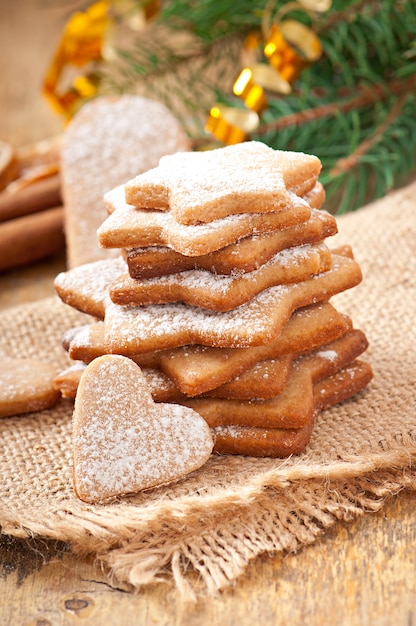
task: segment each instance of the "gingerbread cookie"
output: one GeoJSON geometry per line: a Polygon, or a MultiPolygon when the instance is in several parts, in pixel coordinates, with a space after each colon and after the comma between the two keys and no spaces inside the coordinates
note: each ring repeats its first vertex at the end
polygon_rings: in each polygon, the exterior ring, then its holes
{"type": "Polygon", "coordinates": [[[104,248],[129,248],[161,245],[168,246],[186,256],[195,256],[207,254],[234,243],[243,237],[297,225],[309,219],[311,210],[309,203],[295,195],[291,204],[278,211],[267,213],[244,213],[227,216],[208,223],[185,225],[181,224],[168,212],[140,208],[124,203],[124,187],[117,187],[105,195],[104,200],[110,214],[97,231],[98,243],[104,248]]]}
{"type": "Polygon", "coordinates": [[[100,319],[104,318],[106,302],[110,302],[109,288],[116,278],[126,270],[126,266],[125,261],[120,257],[113,259],[107,259],[84,264],[67,271],[59,273],[55,278],[54,285],[56,292],[65,303],[81,311],[100,319]]]}
{"type": "Polygon", "coordinates": [[[123,357],[107,355],[94,360],[83,373],[75,402],[73,422],[74,472],[74,490],[79,498],[90,503],[107,501],[121,495],[132,493],[177,480],[202,466],[211,454],[213,443],[209,428],[203,419],[191,409],[174,405],[154,404],[140,368],[131,360],[123,357]]]}
{"type": "MultiPolygon", "coordinates": [[[[62,374],[57,383],[66,395],[82,395],[84,377],[94,370],[94,364],[115,355],[124,355],[132,368],[139,365],[148,399],[159,404],[174,403],[192,408],[204,417],[215,435],[215,452],[278,456],[298,453],[307,445],[318,411],[363,389],[373,376],[370,366],[355,359],[368,347],[364,333],[353,329],[351,320],[337,312],[329,302],[332,297],[359,284],[363,276],[349,246],[329,251],[324,239],[337,231],[335,219],[320,208],[325,194],[317,179],[321,163],[313,156],[277,152],[255,141],[204,153],[186,153],[163,157],[157,167],[105,193],[104,202],[109,215],[97,230],[98,243],[105,249],[119,249],[118,261],[108,260],[105,266],[91,263],[57,277],[56,288],[62,300],[97,319],[80,329],[70,329],[62,341],[71,358],[86,362],[77,369],[62,374]]],[[[86,496],[105,500],[145,486],[129,481],[121,490],[106,490],[102,483],[86,496]]],[[[122,416],[111,400],[111,423],[121,424],[122,416]]],[[[98,458],[103,448],[93,449],[91,424],[91,452],[98,458]]],[[[124,381],[115,376],[124,399],[124,381]]],[[[125,437],[122,426],[116,437],[125,437]]],[[[127,399],[121,409],[127,411],[127,399]]]]}
{"type": "Polygon", "coordinates": [[[60,398],[60,394],[54,385],[54,379],[56,375],[56,369],[45,362],[33,359],[18,359],[9,357],[1,354],[2,362],[2,368],[0,374],[0,417],[19,415],[42,410],[52,407],[60,398]]]}
{"type": "Polygon", "coordinates": [[[54,379],[54,386],[61,394],[63,398],[75,399],[81,377],[87,365],[82,362],[77,362],[75,363],[59,373],[54,379]]]}
{"type": "Polygon", "coordinates": [[[156,166],[161,156],[190,148],[189,141],[180,125],[171,112],[161,103],[135,95],[99,97],[84,105],[71,121],[64,133],[61,157],[62,187],[65,210],[65,225],[69,268],[104,258],[114,254],[99,248],[96,238],[96,231],[106,216],[103,201],[104,193],[134,176],[156,166]]]}
{"type": "Polygon", "coordinates": [[[335,234],[337,230],[335,218],[324,210],[312,209],[309,220],[296,226],[261,234],[252,235],[241,239],[236,243],[205,255],[195,256],[185,256],[166,246],[150,246],[126,250],[124,254],[128,267],[129,273],[132,278],[152,278],[158,276],[164,276],[193,269],[201,269],[220,274],[234,274],[254,271],[267,262],[277,253],[295,246],[318,243],[335,234]]]}
{"type": "MultiPolygon", "coordinates": [[[[130,356],[142,367],[161,368],[184,394],[190,396],[200,395],[223,384],[248,370],[258,362],[268,359],[274,359],[290,354],[298,354],[312,350],[337,338],[351,329],[351,319],[339,314],[329,302],[299,309],[295,311],[276,339],[264,345],[250,348],[214,348],[198,345],[189,345],[169,350],[164,350],[130,356]]],[[[88,363],[95,358],[106,353],[103,322],[97,322],[68,330],[63,337],[63,345],[72,359],[88,363]]]]}
{"type": "Polygon", "coordinates": [[[206,223],[232,214],[277,211],[293,203],[293,194],[302,195],[314,187],[321,169],[321,164],[318,158],[311,155],[274,150],[259,142],[252,141],[208,151],[183,153],[162,158],[158,167],[138,176],[125,184],[126,202],[131,205],[170,211],[177,221],[184,224],[206,223]]]}
{"type": "Polygon", "coordinates": [[[274,397],[268,386],[272,387],[273,381],[263,379],[265,362],[260,363],[251,370],[220,388],[212,390],[209,397],[202,398],[182,399],[182,403],[193,408],[204,417],[211,427],[231,424],[245,426],[254,426],[266,428],[299,428],[304,426],[310,419],[315,409],[314,393],[313,388],[315,383],[320,382],[331,376],[350,363],[365,351],[368,346],[365,336],[360,330],[352,330],[344,336],[310,354],[298,358],[287,378],[287,383],[274,397]]]}
{"type": "MultiPolygon", "coordinates": [[[[317,382],[331,375],[360,355],[366,349],[368,344],[364,334],[357,330],[350,330],[341,337],[303,356],[292,353],[277,358],[260,361],[251,368],[228,382],[209,391],[195,398],[195,407],[206,419],[212,427],[216,419],[232,420],[231,423],[239,423],[239,419],[247,419],[248,414],[253,425],[263,425],[256,422],[268,419],[284,419],[280,427],[296,427],[300,425],[292,422],[299,419],[299,410],[302,420],[311,409],[310,400],[312,386],[317,382]],[[274,402],[258,402],[272,398],[274,402]],[[213,401],[200,398],[213,398],[213,401]],[[297,395],[300,399],[295,402],[297,395]]],[[[153,399],[157,402],[181,402],[186,404],[194,401],[180,391],[173,381],[154,364],[141,369],[150,387],[153,399]]],[[[76,379],[83,372],[76,369],[65,370],[58,379],[61,387],[73,387],[76,379]]]]}
{"type": "Polygon", "coordinates": [[[325,244],[306,244],[284,250],[278,253],[262,266],[250,273],[229,275],[220,275],[204,270],[190,270],[166,276],[136,280],[125,274],[117,278],[110,288],[110,297],[114,303],[122,305],[140,305],[182,302],[194,306],[217,311],[228,311],[244,304],[264,290],[277,285],[285,285],[302,281],[330,269],[332,262],[330,251],[325,244]]]}
{"type": "Polygon", "coordinates": [[[214,452],[221,454],[238,454],[257,457],[265,456],[278,458],[282,458],[301,453],[309,443],[316,417],[318,412],[337,403],[348,399],[366,387],[371,380],[373,375],[370,364],[358,360],[353,362],[332,376],[314,386],[315,411],[309,422],[301,428],[295,429],[273,428],[262,428],[250,426],[226,425],[212,428],[214,439],[214,452]]]}
{"type": "Polygon", "coordinates": [[[345,334],[352,327],[350,319],[340,314],[328,302],[296,310],[276,338],[263,345],[246,348],[213,348],[196,345],[186,346],[169,351],[160,357],[160,366],[175,383],[182,392],[190,397],[200,395],[218,387],[249,370],[257,363],[269,359],[274,359],[290,354],[299,354],[314,350],[319,346],[330,342],[345,334]]]}
{"type": "Polygon", "coordinates": [[[358,284],[362,278],[360,267],[353,259],[334,256],[332,269],[310,279],[290,285],[271,287],[238,308],[224,313],[210,311],[182,304],[154,305],[143,307],[130,307],[120,306],[113,303],[107,304],[105,316],[105,341],[108,352],[123,354],[127,356],[190,344],[199,344],[227,348],[231,347],[240,348],[265,344],[278,336],[294,311],[301,307],[327,300],[332,296],[358,284]]]}

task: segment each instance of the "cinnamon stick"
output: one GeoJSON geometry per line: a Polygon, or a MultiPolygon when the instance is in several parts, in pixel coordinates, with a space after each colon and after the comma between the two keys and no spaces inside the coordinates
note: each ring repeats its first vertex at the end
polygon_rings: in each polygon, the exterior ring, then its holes
{"type": "Polygon", "coordinates": [[[25,187],[22,188],[15,192],[10,192],[7,190],[0,192],[0,222],[4,222],[10,220],[58,206],[62,203],[61,196],[61,186],[59,173],[38,180],[25,187]]]}
{"type": "Polygon", "coordinates": [[[5,142],[0,141],[0,190],[4,189],[16,176],[18,171],[16,157],[13,149],[11,145],[5,142]]]}
{"type": "Polygon", "coordinates": [[[64,216],[63,207],[59,206],[4,222],[0,224],[0,271],[4,271],[44,259],[55,254],[64,249],[65,244],[64,229],[64,216]]]}

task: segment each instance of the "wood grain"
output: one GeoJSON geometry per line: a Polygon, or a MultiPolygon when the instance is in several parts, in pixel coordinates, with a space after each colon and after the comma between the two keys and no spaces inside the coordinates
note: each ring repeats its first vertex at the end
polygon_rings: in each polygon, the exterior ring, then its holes
{"type": "Polygon", "coordinates": [[[367,514],[349,524],[338,524],[314,544],[293,555],[259,558],[250,565],[247,572],[234,587],[214,597],[204,598],[194,606],[184,606],[171,583],[143,589],[140,593],[130,594],[114,580],[112,585],[106,576],[90,562],[76,558],[60,543],[8,539],[6,548],[1,552],[0,571],[3,579],[0,588],[1,625],[54,626],[77,623],[91,626],[162,625],[194,626],[219,624],[242,626],[260,623],[264,626],[295,624],[313,626],[343,625],[352,626],[411,626],[416,623],[416,598],[415,577],[416,543],[414,518],[415,512],[414,494],[402,492],[376,514],[367,514]]]}
{"type": "Polygon", "coordinates": [[[55,292],[53,285],[54,278],[60,272],[66,270],[66,261],[65,252],[61,251],[58,255],[39,263],[33,264],[23,269],[18,269],[0,274],[0,310],[9,307],[53,296],[55,292]]]}

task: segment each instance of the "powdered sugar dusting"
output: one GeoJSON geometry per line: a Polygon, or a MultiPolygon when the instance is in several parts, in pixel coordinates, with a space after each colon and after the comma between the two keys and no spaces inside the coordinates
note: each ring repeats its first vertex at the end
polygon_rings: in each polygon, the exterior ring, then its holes
{"type": "Polygon", "coordinates": [[[188,270],[175,274],[147,279],[141,279],[140,282],[144,289],[154,286],[168,286],[179,285],[185,287],[190,290],[201,289],[213,293],[226,294],[236,282],[248,283],[257,281],[259,277],[273,269],[280,268],[289,268],[300,265],[314,254],[324,249],[323,245],[319,245],[315,246],[307,244],[306,245],[290,248],[282,251],[273,256],[270,260],[259,268],[248,273],[243,274],[223,275],[217,274],[204,270],[188,270]]]}
{"type": "Polygon", "coordinates": [[[253,234],[257,234],[302,223],[309,219],[311,210],[307,202],[294,194],[290,194],[290,202],[285,208],[265,214],[261,213],[241,213],[217,219],[206,224],[188,225],[180,224],[171,213],[147,209],[140,209],[126,203],[122,196],[122,186],[105,195],[107,210],[110,214],[97,230],[98,240],[101,246],[108,248],[131,248],[136,247],[166,245],[185,255],[194,256],[208,253],[231,244],[243,237],[253,234]]]}
{"type": "Polygon", "coordinates": [[[66,272],[61,272],[55,279],[54,285],[56,290],[63,301],[86,313],[102,318],[104,317],[105,307],[110,300],[109,291],[110,286],[119,275],[126,271],[126,262],[120,257],[113,259],[107,259],[81,265],[66,272]]]}
{"type": "Polygon", "coordinates": [[[325,300],[333,295],[356,285],[362,279],[358,264],[351,259],[334,256],[332,269],[304,281],[290,285],[279,285],[263,291],[245,304],[226,312],[217,312],[181,304],[171,304],[140,306],[122,306],[111,303],[106,307],[105,324],[105,340],[110,352],[130,354],[194,343],[220,347],[245,347],[262,344],[278,336],[294,309],[325,300]]]}
{"type": "Polygon", "coordinates": [[[194,411],[178,405],[154,404],[149,394],[144,377],[139,368],[130,359],[114,356],[106,356],[95,360],[84,372],[77,395],[74,414],[75,482],[77,491],[83,499],[90,501],[101,501],[119,495],[136,491],[175,480],[200,467],[210,455],[213,443],[209,429],[204,420],[194,411]]]}
{"type": "MultiPolygon", "coordinates": [[[[200,343],[210,345],[232,345],[236,344],[244,346],[263,342],[265,333],[270,334],[272,324],[270,318],[276,323],[276,311],[288,289],[286,286],[278,286],[263,292],[246,304],[226,312],[222,313],[181,304],[152,305],[139,307],[120,306],[112,303],[107,306],[105,319],[106,341],[112,348],[133,345],[137,348],[155,344],[155,349],[190,343],[200,343]],[[179,334],[182,340],[177,344],[179,334]]],[[[285,316],[281,318],[283,326],[285,316]]]]}
{"type": "Polygon", "coordinates": [[[61,371],[61,375],[66,374],[73,373],[81,371],[84,371],[86,367],[86,364],[80,361],[77,361],[67,368],[62,372],[61,371]]]}
{"type": "Polygon", "coordinates": [[[55,368],[43,361],[28,359],[15,359],[2,355],[2,367],[0,373],[0,417],[8,416],[42,409],[52,405],[58,400],[59,394],[54,387],[55,368]]]}
{"type": "Polygon", "coordinates": [[[66,226],[70,267],[108,256],[108,252],[99,249],[95,236],[96,230],[105,218],[103,199],[104,193],[139,173],[156,166],[161,156],[178,151],[189,149],[189,143],[184,132],[175,118],[163,104],[139,96],[126,95],[117,97],[100,97],[86,104],[74,118],[65,131],[62,150],[62,171],[66,226]]]}
{"type": "Polygon", "coordinates": [[[279,252],[259,268],[251,272],[242,274],[236,272],[229,275],[215,274],[207,270],[193,269],[169,275],[146,279],[134,279],[127,274],[116,280],[111,289],[111,298],[115,303],[137,305],[181,301],[191,305],[221,311],[230,310],[248,301],[263,290],[276,285],[293,283],[303,280],[328,268],[326,261],[330,261],[330,255],[324,244],[312,245],[307,244],[279,252]],[[326,252],[325,264],[323,264],[321,253],[326,252]]]}
{"type": "Polygon", "coordinates": [[[260,142],[253,141],[208,151],[183,153],[162,158],[158,167],[126,183],[126,200],[140,206],[155,206],[147,202],[153,197],[156,189],[160,188],[157,206],[164,206],[172,211],[178,220],[185,223],[206,222],[228,214],[261,211],[275,211],[288,205],[291,201],[290,192],[297,189],[305,179],[316,178],[320,168],[319,160],[315,157],[296,153],[284,153],[272,149],[260,142]],[[146,194],[148,188],[151,194],[146,194]]]}
{"type": "Polygon", "coordinates": [[[0,377],[0,394],[2,398],[14,400],[18,397],[29,396],[34,395],[44,388],[49,386],[53,377],[53,369],[46,364],[42,364],[36,361],[21,359],[14,359],[4,358],[2,365],[2,369],[0,377]]]}
{"type": "Polygon", "coordinates": [[[336,361],[336,360],[338,356],[336,351],[334,350],[321,350],[316,352],[316,356],[317,356],[323,359],[331,361],[336,361]]]}

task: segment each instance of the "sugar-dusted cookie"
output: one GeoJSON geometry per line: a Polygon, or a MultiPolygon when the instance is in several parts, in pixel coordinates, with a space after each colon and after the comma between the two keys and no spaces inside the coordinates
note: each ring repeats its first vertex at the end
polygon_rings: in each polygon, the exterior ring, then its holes
{"type": "Polygon", "coordinates": [[[105,259],[81,265],[64,272],[60,272],[55,278],[54,285],[56,292],[65,303],[81,311],[100,319],[104,318],[106,301],[110,301],[109,291],[109,287],[119,275],[126,271],[126,263],[120,256],[113,259],[105,259]]]}
{"type": "Polygon", "coordinates": [[[297,283],[269,288],[253,298],[246,304],[227,312],[217,312],[181,304],[150,305],[143,307],[120,306],[113,303],[107,304],[105,318],[105,343],[108,352],[123,354],[127,356],[190,344],[198,344],[226,348],[244,348],[257,345],[264,345],[278,336],[294,311],[298,308],[327,300],[334,295],[359,284],[362,278],[361,269],[355,260],[334,255],[332,269],[307,280],[297,283]]]}
{"type": "Polygon", "coordinates": [[[251,426],[223,425],[212,428],[214,439],[214,452],[221,454],[238,454],[259,457],[264,456],[282,458],[301,453],[309,443],[314,423],[320,411],[348,399],[366,387],[373,377],[371,366],[367,363],[360,360],[355,360],[332,376],[318,383],[314,387],[315,412],[307,424],[299,429],[271,428],[263,428],[251,426]]]}
{"type": "Polygon", "coordinates": [[[125,357],[108,355],[98,358],[89,364],[82,375],[75,402],[73,422],[74,476],[74,489],[78,498],[91,503],[104,501],[179,479],[202,466],[212,453],[213,441],[207,423],[193,410],[176,405],[154,403],[143,375],[137,364],[125,357]]]}
{"type": "Polygon", "coordinates": [[[12,358],[1,354],[0,389],[0,417],[4,417],[23,414],[42,410],[52,406],[60,399],[60,392],[54,387],[54,378],[56,374],[56,368],[45,362],[33,359],[12,358]]]}
{"type": "Polygon", "coordinates": [[[65,209],[65,225],[69,267],[108,257],[111,253],[100,248],[97,243],[96,230],[106,217],[103,201],[104,193],[134,176],[156,166],[161,156],[190,148],[189,142],[184,131],[172,113],[161,103],[135,95],[99,97],[84,105],[74,117],[64,132],[61,163],[62,187],[65,209]]]}
{"type": "Polygon", "coordinates": [[[284,458],[301,453],[309,443],[315,421],[314,416],[304,427],[297,429],[269,428],[271,429],[248,426],[219,426],[212,429],[214,440],[214,453],[259,457],[284,458]]]}
{"type": "MultiPolygon", "coordinates": [[[[260,361],[279,358],[289,354],[300,354],[317,348],[339,337],[352,328],[351,320],[338,312],[328,303],[321,303],[295,311],[276,339],[264,345],[250,348],[212,348],[199,345],[189,345],[169,350],[163,350],[130,356],[142,367],[161,368],[184,394],[191,396],[200,395],[223,384],[248,370],[260,361]]],[[[104,338],[104,322],[98,322],[73,328],[64,333],[63,346],[73,360],[86,363],[106,353],[104,338]]]]}
{"type": "Polygon", "coordinates": [[[266,344],[247,348],[213,348],[197,345],[191,345],[159,353],[160,366],[183,392],[189,396],[200,395],[218,387],[247,371],[260,361],[279,358],[285,355],[305,353],[336,339],[352,328],[351,320],[340,314],[330,303],[326,302],[296,310],[282,330],[281,334],[266,344]]]}
{"type": "Polygon", "coordinates": [[[337,230],[335,218],[324,210],[312,209],[310,219],[299,225],[261,234],[252,235],[241,239],[236,243],[205,255],[197,256],[185,256],[166,246],[150,246],[126,250],[125,255],[129,270],[131,278],[149,278],[194,269],[203,269],[220,274],[232,274],[250,272],[255,270],[268,261],[276,254],[285,249],[304,244],[314,244],[336,234],[337,230]]]}
{"type": "Polygon", "coordinates": [[[109,288],[119,273],[119,260],[112,259],[80,266],[58,276],[54,284],[62,300],[85,313],[100,317],[105,313],[105,337],[106,351],[128,356],[191,344],[198,344],[226,348],[243,348],[266,343],[277,337],[295,309],[315,303],[325,301],[334,295],[359,284],[362,278],[360,266],[352,259],[334,255],[331,269],[307,280],[292,284],[273,287],[262,292],[240,307],[224,313],[206,310],[179,303],[138,307],[116,305],[109,300],[109,288]],[[101,263],[106,265],[106,278],[93,285],[94,268],[101,267],[101,263]]]}
{"type": "Polygon", "coordinates": [[[321,169],[321,163],[317,157],[300,153],[277,151],[260,142],[251,141],[209,151],[182,153],[162,158],[158,167],[136,177],[125,184],[126,202],[132,205],[170,211],[178,222],[185,224],[205,223],[236,213],[277,211],[292,203],[293,194],[302,195],[312,189],[316,182],[321,169]]]}
{"type": "Polygon", "coordinates": [[[256,295],[272,286],[289,284],[305,280],[330,269],[332,262],[331,253],[324,243],[312,245],[308,244],[287,249],[276,254],[266,263],[252,272],[243,274],[219,275],[206,270],[189,270],[171,275],[145,279],[134,279],[127,273],[117,278],[110,288],[110,297],[114,303],[124,305],[140,305],[182,302],[195,306],[216,311],[229,311],[249,301],[256,295]]]}
{"type": "MultiPolygon", "coordinates": [[[[199,395],[219,387],[254,367],[258,362],[270,359],[282,359],[281,374],[285,374],[285,357],[301,354],[313,350],[334,340],[343,335],[352,328],[351,320],[337,312],[328,302],[296,310],[277,339],[263,346],[242,349],[212,348],[196,345],[189,345],[170,350],[152,352],[130,357],[143,368],[160,368],[169,378],[181,393],[190,397],[199,395]]],[[[103,321],[69,329],[63,337],[63,345],[73,359],[77,361],[73,366],[60,373],[55,382],[64,396],[75,397],[77,386],[85,363],[105,354],[103,321]]],[[[277,382],[274,375],[273,386],[277,382]]]]}
{"type": "Polygon", "coordinates": [[[211,397],[183,398],[181,402],[199,412],[211,427],[231,424],[243,426],[254,426],[266,428],[299,428],[308,423],[315,409],[314,385],[328,378],[353,361],[365,351],[368,346],[365,336],[360,330],[353,330],[342,337],[310,354],[298,358],[294,363],[285,387],[273,397],[268,396],[267,381],[262,380],[262,370],[266,362],[260,363],[251,370],[218,390],[214,389],[210,393],[211,397]]]}
{"type": "Polygon", "coordinates": [[[309,219],[311,208],[307,201],[293,194],[292,202],[280,210],[266,213],[243,213],[227,216],[205,224],[185,225],[178,222],[171,213],[135,207],[125,203],[123,186],[119,186],[107,193],[104,198],[107,210],[110,214],[97,231],[99,244],[104,248],[129,248],[145,246],[165,245],[186,256],[195,256],[209,253],[234,243],[243,237],[297,225],[309,219]]]}
{"type": "Polygon", "coordinates": [[[76,395],[81,377],[86,367],[85,363],[78,361],[62,371],[54,378],[54,387],[59,390],[63,398],[67,398],[74,399],[76,395]]]}

